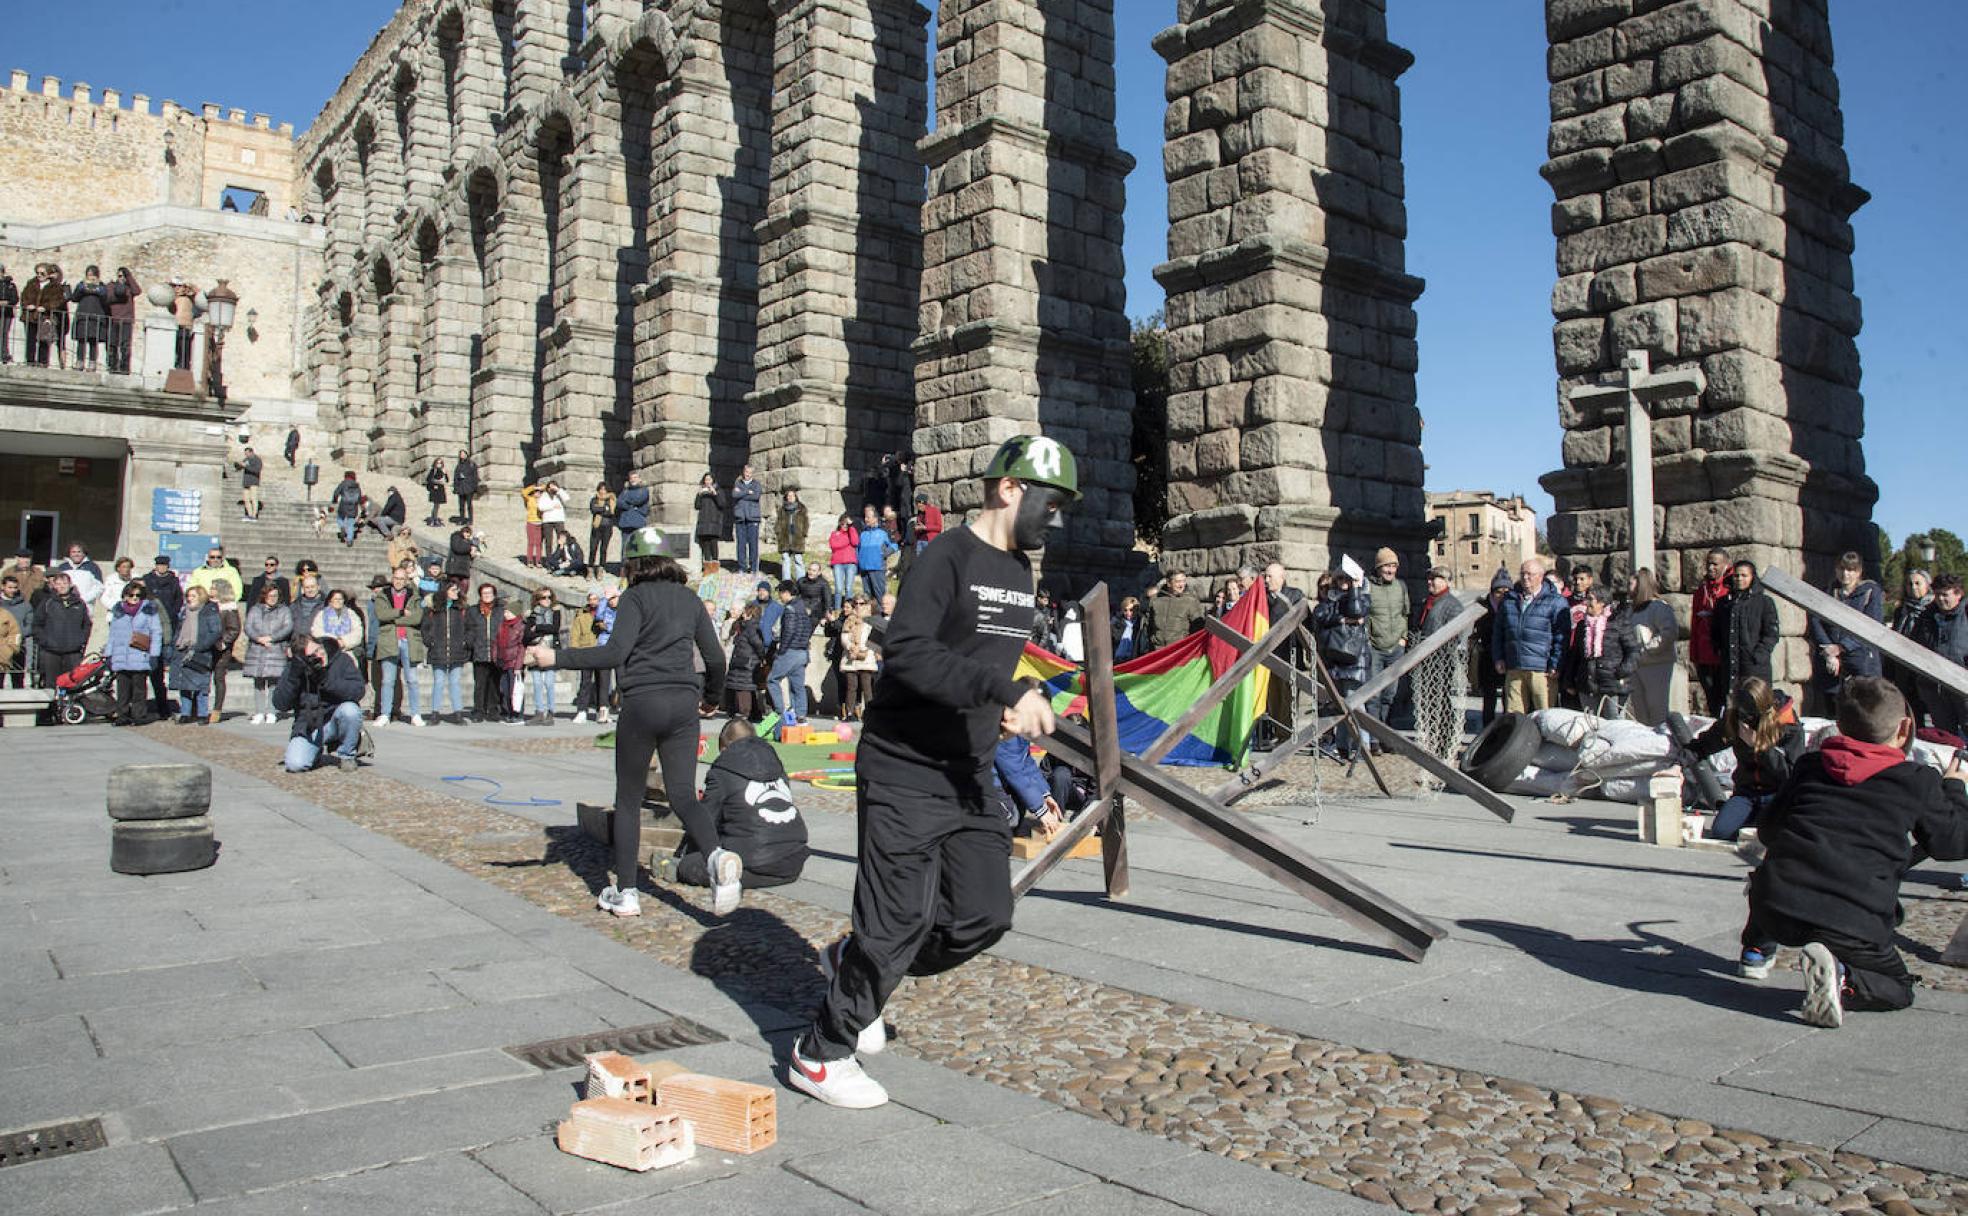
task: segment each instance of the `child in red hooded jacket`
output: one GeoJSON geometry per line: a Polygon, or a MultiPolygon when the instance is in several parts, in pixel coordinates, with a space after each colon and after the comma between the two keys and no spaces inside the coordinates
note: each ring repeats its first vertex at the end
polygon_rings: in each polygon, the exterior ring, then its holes
{"type": "Polygon", "coordinates": [[[1958,760],[1943,774],[1907,758],[1914,727],[1904,696],[1884,678],[1858,677],[1847,680],[1838,711],[1839,735],[1799,760],[1790,778],[1763,814],[1760,837],[1769,855],[1749,879],[1749,915],[1742,934],[1741,974],[1759,980],[1770,972],[1778,945],[1802,946],[1807,987],[1801,1016],[1813,1026],[1839,1027],[1845,1010],[1897,1010],[1913,1003],[1912,978],[1891,940],[1899,918],[1898,891],[1901,878],[1916,859],[1915,848],[1942,861],[1968,857],[1968,786],[1958,760]]]}

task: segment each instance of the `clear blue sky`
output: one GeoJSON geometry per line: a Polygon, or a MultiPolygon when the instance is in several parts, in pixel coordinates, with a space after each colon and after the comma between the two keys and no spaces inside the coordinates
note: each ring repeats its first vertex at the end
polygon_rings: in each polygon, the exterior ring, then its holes
{"type": "MultiPolygon", "coordinates": [[[[1421,391],[1430,487],[1518,490],[1549,507],[1535,480],[1559,462],[1548,298],[1554,276],[1549,191],[1538,175],[1548,118],[1541,3],[1532,0],[1389,0],[1392,37],[1418,58],[1402,81],[1410,226],[1408,268],[1429,282],[1420,303],[1421,391]]],[[[1960,0],[1893,0],[1886,21],[1876,0],[1831,0],[1853,178],[1874,196],[1857,217],[1856,279],[1867,320],[1860,338],[1868,421],[1866,459],[1883,492],[1875,518],[1897,540],[1930,525],[1968,534],[1968,515],[1951,480],[1955,453],[1968,435],[1968,383],[1943,352],[1968,353],[1968,309],[1949,292],[1968,279],[1968,225],[1963,224],[1968,168],[1960,142],[1968,109],[1968,78],[1956,58],[1968,39],[1968,4],[1960,0]]],[[[394,0],[227,0],[155,0],[121,5],[78,38],[74,8],[31,5],[6,16],[8,66],[44,73],[194,105],[207,100],[305,126],[395,9],[394,0]]],[[[1163,65],[1148,42],[1174,18],[1174,0],[1116,0],[1121,144],[1140,162],[1129,182],[1127,258],[1130,314],[1147,315],[1163,302],[1150,271],[1164,257],[1165,191],[1160,172],[1163,65]]]]}

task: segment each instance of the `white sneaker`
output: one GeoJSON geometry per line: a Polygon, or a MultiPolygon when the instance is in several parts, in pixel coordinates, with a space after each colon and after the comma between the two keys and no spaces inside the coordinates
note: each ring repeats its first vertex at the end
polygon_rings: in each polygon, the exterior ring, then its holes
{"type": "Polygon", "coordinates": [[[635,890],[619,891],[615,886],[608,886],[597,897],[597,907],[619,917],[628,917],[639,916],[640,911],[638,894],[635,890]]]}
{"type": "Polygon", "coordinates": [[[707,859],[712,885],[712,912],[717,915],[728,915],[737,909],[741,900],[743,866],[741,857],[734,852],[721,848],[714,851],[707,859]]]}
{"type": "Polygon", "coordinates": [[[1802,948],[1806,986],[1801,1015],[1806,1024],[1826,1028],[1839,1028],[1843,1020],[1841,967],[1828,948],[1821,943],[1811,942],[1802,948]]]}
{"type": "Polygon", "coordinates": [[[388,727],[391,723],[391,718],[379,716],[372,721],[371,726],[378,729],[388,727]]]}
{"type": "Polygon", "coordinates": [[[851,1109],[866,1109],[880,1106],[888,1102],[888,1094],[880,1084],[866,1075],[855,1056],[824,1062],[808,1060],[800,1053],[801,1040],[796,1039],[791,1049],[788,1067],[788,1079],[794,1087],[829,1105],[851,1109]]]}
{"type": "Polygon", "coordinates": [[[413,727],[423,727],[427,725],[425,719],[420,715],[413,714],[409,721],[409,725],[413,727]]]}
{"type": "Polygon", "coordinates": [[[611,723],[611,717],[609,711],[604,709],[598,712],[596,721],[600,724],[606,725],[611,723]]]}
{"type": "Polygon", "coordinates": [[[586,711],[577,711],[571,720],[572,722],[578,724],[588,722],[588,715],[586,711]]]}
{"type": "MultiPolygon", "coordinates": [[[[887,1028],[882,1014],[878,1013],[874,1021],[861,1029],[857,1036],[856,1046],[857,1054],[878,1054],[885,1050],[888,1042],[887,1028]]],[[[821,950],[820,956],[823,973],[830,984],[838,970],[839,961],[848,938],[844,935],[821,950]]]]}

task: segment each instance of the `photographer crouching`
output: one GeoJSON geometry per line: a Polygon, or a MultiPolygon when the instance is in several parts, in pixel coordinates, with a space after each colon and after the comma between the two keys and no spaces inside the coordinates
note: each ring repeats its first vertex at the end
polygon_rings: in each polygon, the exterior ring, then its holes
{"type": "Polygon", "coordinates": [[[275,710],[293,713],[293,724],[283,763],[287,772],[310,772],[326,753],[344,771],[358,767],[358,756],[370,754],[372,746],[362,726],[361,702],[367,688],[357,662],[332,638],[316,638],[308,636],[294,649],[271,695],[275,710]]]}

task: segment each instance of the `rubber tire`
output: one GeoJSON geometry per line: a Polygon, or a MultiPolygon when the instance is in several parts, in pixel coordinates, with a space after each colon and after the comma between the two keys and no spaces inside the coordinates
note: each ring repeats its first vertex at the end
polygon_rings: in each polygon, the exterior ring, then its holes
{"type": "Polygon", "coordinates": [[[1495,792],[1504,792],[1531,762],[1543,738],[1530,714],[1506,713],[1497,717],[1476,736],[1464,753],[1459,768],[1476,782],[1495,792]]]}
{"type": "Polygon", "coordinates": [[[87,711],[85,706],[77,699],[62,702],[57,712],[57,719],[61,724],[73,726],[82,724],[87,719],[87,711]]]}
{"type": "Polygon", "coordinates": [[[201,869],[215,864],[218,848],[210,818],[202,815],[186,819],[120,822],[112,828],[111,869],[117,873],[139,875],[165,874],[201,869]]]}
{"type": "Polygon", "coordinates": [[[107,808],[110,818],[119,821],[146,821],[183,819],[206,814],[211,806],[211,769],[204,764],[166,764],[121,766],[111,771],[108,779],[107,808]]]}

